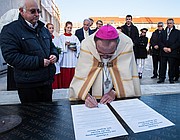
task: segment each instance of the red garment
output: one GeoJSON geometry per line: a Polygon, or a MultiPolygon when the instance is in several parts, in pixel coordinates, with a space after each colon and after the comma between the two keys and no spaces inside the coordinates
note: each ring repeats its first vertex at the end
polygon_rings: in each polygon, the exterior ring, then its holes
{"type": "Polygon", "coordinates": [[[54,39],[54,35],[51,35],[52,39],[54,39]]]}
{"type": "Polygon", "coordinates": [[[59,89],[61,85],[60,83],[62,82],[60,82],[61,76],[60,72],[58,75],[57,73],[54,77],[54,82],[52,84],[52,89],[59,89]]]}
{"type": "Polygon", "coordinates": [[[66,36],[71,36],[73,34],[69,33],[71,34],[65,33],[63,34],[66,36]]]}
{"type": "Polygon", "coordinates": [[[61,75],[60,79],[61,77],[60,81],[61,85],[60,88],[69,88],[71,82],[75,72],[75,68],[62,68],[61,66],[61,75]]]}

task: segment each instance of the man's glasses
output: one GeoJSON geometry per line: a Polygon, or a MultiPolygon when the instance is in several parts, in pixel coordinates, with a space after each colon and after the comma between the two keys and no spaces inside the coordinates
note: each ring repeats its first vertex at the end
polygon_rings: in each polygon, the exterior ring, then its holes
{"type": "MultiPolygon", "coordinates": [[[[36,11],[39,15],[42,11],[39,9],[29,9],[28,11],[32,14],[36,14],[36,11]]],[[[25,10],[26,10],[26,9],[25,8],[25,10]]]]}
{"type": "Polygon", "coordinates": [[[158,27],[164,27],[162,25],[158,25],[158,27]]]}

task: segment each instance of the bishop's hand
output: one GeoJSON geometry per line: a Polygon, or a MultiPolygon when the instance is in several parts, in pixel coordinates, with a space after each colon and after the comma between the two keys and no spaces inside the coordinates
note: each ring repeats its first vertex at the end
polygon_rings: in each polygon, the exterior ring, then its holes
{"type": "Polygon", "coordinates": [[[110,90],[108,93],[104,94],[100,101],[101,104],[105,104],[110,103],[114,100],[116,95],[114,90],[110,90]]]}
{"type": "Polygon", "coordinates": [[[92,97],[89,93],[86,97],[85,102],[86,107],[92,108],[97,107],[98,107],[98,103],[95,97],[92,97]]]}

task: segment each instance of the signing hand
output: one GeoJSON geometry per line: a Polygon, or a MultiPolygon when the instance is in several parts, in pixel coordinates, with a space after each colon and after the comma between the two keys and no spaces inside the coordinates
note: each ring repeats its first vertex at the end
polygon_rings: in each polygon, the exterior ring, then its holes
{"type": "Polygon", "coordinates": [[[88,94],[85,100],[85,103],[86,107],[92,108],[97,107],[98,107],[98,103],[95,97],[93,97],[89,94],[88,94]]]}
{"type": "Polygon", "coordinates": [[[113,90],[109,91],[108,93],[104,94],[105,95],[101,98],[100,103],[103,104],[111,103],[115,98],[115,91],[113,90]]]}

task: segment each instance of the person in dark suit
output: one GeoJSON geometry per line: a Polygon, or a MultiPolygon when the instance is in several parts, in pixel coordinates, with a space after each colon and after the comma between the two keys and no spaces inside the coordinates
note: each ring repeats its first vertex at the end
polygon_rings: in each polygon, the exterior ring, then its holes
{"type": "Polygon", "coordinates": [[[158,74],[159,65],[160,61],[160,55],[159,57],[160,53],[159,55],[160,51],[160,42],[163,29],[164,31],[163,26],[163,22],[158,22],[157,27],[158,27],[152,34],[150,41],[151,51],[153,63],[153,76],[150,78],[154,79],[152,78],[157,78],[158,74]]]}
{"type": "Polygon", "coordinates": [[[81,43],[82,41],[82,40],[86,38],[93,33],[92,30],[90,30],[89,26],[90,28],[90,23],[91,23],[89,19],[85,19],[83,22],[83,27],[79,29],[78,28],[75,32],[75,34],[78,38],[81,43]]]}
{"type": "MultiPolygon", "coordinates": [[[[126,17],[126,21],[125,25],[121,26],[122,28],[122,32],[131,38],[133,42],[133,47],[134,53],[136,53],[136,49],[135,49],[138,43],[139,36],[139,32],[137,27],[132,23],[132,15],[127,15],[126,17]]],[[[136,59],[136,56],[135,57],[136,59]]]]}
{"type": "Polygon", "coordinates": [[[164,32],[162,32],[162,39],[160,47],[161,48],[160,53],[161,57],[160,64],[160,77],[159,81],[156,82],[159,83],[163,83],[166,77],[164,76],[166,76],[167,62],[169,67],[168,71],[169,81],[171,84],[174,83],[173,79],[174,75],[174,71],[176,59],[178,56],[178,51],[180,44],[180,34],[179,30],[175,29],[174,22],[175,21],[171,18],[167,20],[167,26],[164,32]]]}

